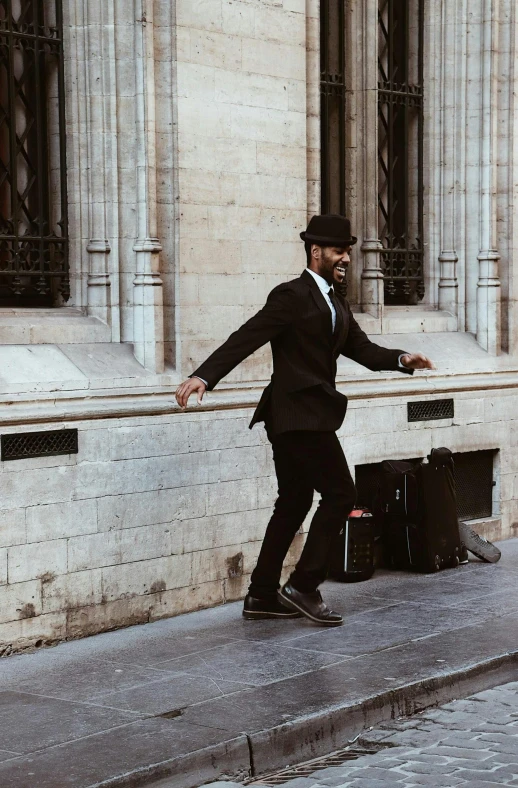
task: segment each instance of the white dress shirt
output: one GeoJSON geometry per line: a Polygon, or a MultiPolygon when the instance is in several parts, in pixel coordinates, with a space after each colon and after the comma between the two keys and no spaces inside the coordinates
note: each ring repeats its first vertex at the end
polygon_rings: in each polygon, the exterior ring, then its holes
{"type": "Polygon", "coordinates": [[[313,277],[317,284],[330,308],[332,316],[332,328],[334,333],[336,322],[336,313],[334,305],[333,305],[329,296],[329,293],[332,289],[334,295],[334,290],[330,284],[321,276],[312,270],[307,268],[308,273],[313,277]]]}

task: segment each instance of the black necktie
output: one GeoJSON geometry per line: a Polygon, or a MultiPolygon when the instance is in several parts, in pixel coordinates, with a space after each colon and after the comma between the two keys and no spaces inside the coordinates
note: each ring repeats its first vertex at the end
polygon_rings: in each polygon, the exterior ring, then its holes
{"type": "Polygon", "coordinates": [[[333,307],[335,311],[335,322],[333,332],[334,334],[336,331],[338,326],[339,314],[334,291],[332,287],[328,290],[328,296],[333,307]]]}

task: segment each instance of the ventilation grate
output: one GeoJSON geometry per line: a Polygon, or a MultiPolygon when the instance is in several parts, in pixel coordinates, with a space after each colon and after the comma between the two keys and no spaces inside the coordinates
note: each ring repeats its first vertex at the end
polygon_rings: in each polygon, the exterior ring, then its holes
{"type": "Polygon", "coordinates": [[[330,767],[335,767],[340,766],[349,761],[355,760],[362,756],[376,754],[380,748],[375,749],[355,748],[350,748],[336,752],[332,754],[268,775],[258,778],[252,778],[244,782],[245,785],[270,786],[276,786],[283,785],[294,779],[302,777],[309,777],[316,771],[324,770],[330,767]]]}
{"type": "MultiPolygon", "coordinates": [[[[463,520],[470,520],[492,516],[493,506],[494,468],[494,458],[497,450],[480,450],[480,451],[453,453],[458,517],[463,520]]],[[[357,506],[364,506],[376,510],[379,506],[379,491],[381,479],[381,463],[366,464],[355,467],[355,484],[357,491],[357,506]]],[[[414,463],[420,459],[414,458],[406,461],[414,463]]]]}
{"type": "Polygon", "coordinates": [[[453,418],[454,416],[454,399],[444,399],[440,400],[424,401],[407,403],[408,413],[408,421],[413,422],[453,418]]]}
{"type": "Polygon", "coordinates": [[[2,435],[0,442],[0,455],[2,461],[48,456],[74,454],[78,453],[78,433],[77,429],[19,433],[2,435]]]}
{"type": "Polygon", "coordinates": [[[457,506],[459,519],[467,520],[492,516],[493,502],[494,473],[493,469],[495,452],[491,449],[454,454],[457,506]]]}

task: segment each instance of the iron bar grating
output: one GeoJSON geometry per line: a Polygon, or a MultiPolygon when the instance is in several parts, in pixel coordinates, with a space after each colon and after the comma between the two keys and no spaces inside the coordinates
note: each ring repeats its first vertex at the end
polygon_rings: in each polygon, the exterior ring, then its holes
{"type": "Polygon", "coordinates": [[[68,255],[65,132],[65,99],[62,0],[10,0],[0,5],[0,305],[53,306],[70,298],[68,255]]]}
{"type": "Polygon", "coordinates": [[[2,461],[57,455],[78,454],[78,429],[64,429],[59,430],[19,433],[2,435],[0,440],[1,456],[2,461]]]}
{"type": "Polygon", "coordinates": [[[442,399],[438,400],[423,401],[407,403],[407,413],[409,422],[413,422],[434,420],[445,419],[454,417],[454,399],[442,399]]]}
{"type": "MultiPolygon", "coordinates": [[[[453,453],[457,506],[458,518],[466,521],[493,516],[494,461],[496,450],[481,450],[471,452],[453,453]]],[[[368,464],[355,466],[355,483],[357,490],[357,505],[367,507],[376,510],[379,505],[379,492],[381,480],[381,463],[368,464]]],[[[413,458],[406,461],[413,463],[418,462],[421,458],[413,458]]]]}
{"type": "Polygon", "coordinates": [[[423,83],[424,0],[378,0],[378,238],[382,241],[381,261],[384,275],[386,304],[416,304],[424,296],[423,195],[424,96],[423,83]]]}
{"type": "Polygon", "coordinates": [[[324,770],[330,767],[335,767],[340,766],[349,761],[355,760],[362,756],[376,754],[380,749],[348,748],[320,758],[292,767],[287,768],[276,773],[257,778],[252,778],[243,784],[247,785],[270,786],[283,785],[294,779],[302,777],[309,777],[316,771],[324,770]]]}
{"type": "Polygon", "coordinates": [[[463,520],[469,520],[492,516],[493,504],[494,470],[494,457],[495,453],[492,449],[454,454],[458,517],[463,520]]]}
{"type": "Polygon", "coordinates": [[[320,87],[321,113],[321,212],[345,214],[346,210],[346,64],[346,48],[345,44],[346,26],[345,0],[323,0],[320,4],[320,87]]]}

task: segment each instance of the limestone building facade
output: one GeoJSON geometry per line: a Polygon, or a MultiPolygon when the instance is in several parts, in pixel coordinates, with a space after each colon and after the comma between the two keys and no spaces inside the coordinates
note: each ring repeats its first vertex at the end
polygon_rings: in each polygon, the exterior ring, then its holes
{"type": "MultiPolygon", "coordinates": [[[[250,415],[271,372],[268,347],[246,360],[199,405],[180,412],[174,401],[174,389],[232,331],[259,308],[274,285],[299,275],[306,263],[299,233],[320,210],[348,213],[358,239],[349,276],[349,299],[361,325],[378,343],[425,352],[436,361],[437,371],[410,376],[372,373],[343,358],[337,384],[350,399],[348,416],[339,434],[363,500],[368,502],[380,459],[425,457],[433,446],[449,446],[456,454],[462,513],[490,538],[514,536],[518,527],[518,308],[517,300],[518,196],[517,14],[514,0],[109,0],[14,0],[0,4],[0,429],[0,650],[1,654],[242,598],[276,494],[271,451],[262,427],[248,431],[250,415]]],[[[287,564],[293,564],[304,536],[298,535],[287,564]]]]}

